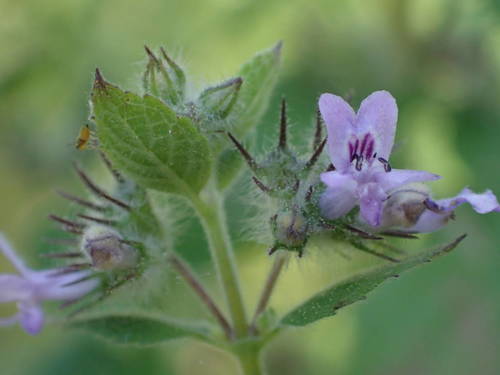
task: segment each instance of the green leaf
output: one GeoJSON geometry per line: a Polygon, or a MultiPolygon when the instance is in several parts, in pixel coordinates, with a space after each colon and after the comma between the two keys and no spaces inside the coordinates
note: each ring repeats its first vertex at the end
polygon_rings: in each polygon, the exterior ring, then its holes
{"type": "Polygon", "coordinates": [[[267,109],[274,88],[277,82],[280,65],[280,60],[282,44],[280,41],[275,46],[256,55],[242,66],[238,76],[242,78],[243,82],[240,91],[237,105],[239,110],[234,110],[231,115],[231,121],[228,123],[234,123],[234,131],[235,135],[242,136],[250,129],[256,126],[267,109]]]}
{"type": "Polygon", "coordinates": [[[207,140],[192,123],[189,118],[179,116],[159,99],[147,95],[143,97],[124,91],[106,82],[97,70],[92,96],[93,112],[93,119],[97,125],[97,133],[100,145],[117,168],[125,173],[142,186],[157,190],[188,195],[199,192],[205,185],[210,175],[212,157],[207,140]]]}
{"type": "Polygon", "coordinates": [[[148,345],[160,343],[170,340],[188,337],[205,337],[209,332],[207,325],[190,325],[173,320],[143,315],[109,315],[106,316],[90,318],[83,320],[76,320],[69,323],[69,327],[84,330],[103,338],[119,344],[140,345],[148,345]]]}
{"type": "Polygon", "coordinates": [[[391,277],[397,277],[400,273],[420,264],[431,261],[431,260],[452,250],[464,239],[466,235],[462,235],[449,244],[433,250],[424,252],[401,261],[400,263],[388,263],[364,273],[350,278],[335,284],[318,293],[305,302],[293,309],[280,320],[282,324],[293,326],[304,326],[326,317],[334,315],[338,309],[349,305],[365,298],[366,294],[381,284],[382,282],[391,277]]]}

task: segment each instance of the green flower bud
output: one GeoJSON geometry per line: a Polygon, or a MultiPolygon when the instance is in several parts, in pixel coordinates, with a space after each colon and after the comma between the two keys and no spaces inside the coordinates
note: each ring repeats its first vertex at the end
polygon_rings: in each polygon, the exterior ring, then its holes
{"type": "Polygon", "coordinates": [[[231,79],[216,86],[205,89],[200,95],[198,99],[200,105],[208,111],[209,115],[214,115],[223,119],[228,116],[236,103],[241,86],[243,82],[241,78],[237,77],[238,78],[231,79]]]}
{"type": "Polygon", "coordinates": [[[143,77],[143,87],[145,92],[153,95],[162,99],[168,103],[173,105],[182,104],[184,99],[186,79],[183,70],[168,56],[163,48],[161,48],[161,55],[159,59],[146,45],[145,49],[149,59],[143,77]]]}

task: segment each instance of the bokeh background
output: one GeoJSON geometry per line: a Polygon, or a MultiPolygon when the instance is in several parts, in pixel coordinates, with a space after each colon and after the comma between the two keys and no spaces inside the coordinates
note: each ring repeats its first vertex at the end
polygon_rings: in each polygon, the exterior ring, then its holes
{"type": "MultiPolygon", "coordinates": [[[[203,85],[232,76],[247,58],[283,39],[283,71],[272,105],[260,127],[265,144],[275,133],[279,97],[285,95],[289,101],[294,138],[299,144],[308,142],[317,98],[324,90],[351,97],[356,106],[372,90],[387,89],[397,98],[400,111],[397,145],[391,162],[397,167],[431,170],[446,177],[433,185],[436,197],[451,196],[467,185],[480,192],[489,187],[500,194],[500,6],[496,0],[352,0],[348,1],[274,0],[207,0],[203,1],[129,0],[0,0],[0,227],[33,266],[41,263],[38,253],[49,248],[45,240],[54,233],[56,227],[45,219],[50,212],[66,213],[71,209],[52,192],[55,187],[76,192],[81,190],[70,164],[73,159],[85,164],[94,175],[104,174],[93,152],[77,152],[71,145],[88,115],[88,98],[94,67],[99,66],[109,80],[136,91],[144,60],[143,45],[166,46],[203,85]]],[[[291,331],[272,343],[265,357],[270,374],[500,374],[500,215],[479,216],[466,206],[457,211],[457,220],[439,233],[424,237],[411,247],[427,247],[466,232],[470,235],[455,253],[414,270],[374,291],[367,301],[342,310],[336,317],[321,321],[308,329],[291,331]]],[[[1,374],[220,374],[237,373],[231,358],[192,341],[183,341],[145,349],[113,347],[91,337],[52,326],[33,339],[16,327],[0,330],[0,358],[1,374]]],[[[308,290],[317,290],[350,267],[347,261],[325,254],[309,254],[300,265],[292,261],[275,295],[275,305],[286,308],[308,290]]],[[[245,239],[238,227],[232,229],[238,241],[238,260],[243,269],[245,291],[254,301],[269,264],[263,248],[245,239]]],[[[187,224],[189,237],[183,242],[191,262],[212,282],[206,246],[196,223],[187,224]]],[[[249,176],[243,176],[231,196],[230,213],[236,222],[241,219],[238,189],[249,176]]],[[[0,306],[2,316],[14,312],[14,306],[0,306]]],[[[2,272],[12,270],[4,259],[0,260],[2,272]]]]}

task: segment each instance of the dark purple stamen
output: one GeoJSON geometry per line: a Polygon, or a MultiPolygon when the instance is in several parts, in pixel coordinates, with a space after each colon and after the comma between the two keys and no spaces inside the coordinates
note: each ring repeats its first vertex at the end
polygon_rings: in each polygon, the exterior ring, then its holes
{"type": "Polygon", "coordinates": [[[383,164],[385,172],[389,172],[393,169],[392,168],[389,162],[385,159],[381,157],[379,157],[378,160],[380,162],[383,164]]]}
{"type": "Polygon", "coordinates": [[[442,213],[444,210],[435,202],[429,199],[425,199],[423,203],[426,208],[433,212],[438,213],[442,213]]]}
{"type": "Polygon", "coordinates": [[[368,133],[363,136],[362,141],[358,138],[353,142],[348,142],[348,147],[350,162],[356,161],[355,166],[356,170],[361,171],[364,161],[371,162],[372,158],[374,158],[375,141],[371,133],[368,133]]]}
{"type": "Polygon", "coordinates": [[[363,159],[364,159],[362,155],[358,156],[357,154],[356,157],[356,162],[355,166],[356,170],[361,171],[363,163],[363,159]]]}

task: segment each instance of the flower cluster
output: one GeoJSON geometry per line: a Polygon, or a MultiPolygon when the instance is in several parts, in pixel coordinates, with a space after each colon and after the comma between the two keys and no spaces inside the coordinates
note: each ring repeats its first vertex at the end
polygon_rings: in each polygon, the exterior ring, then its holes
{"type": "Polygon", "coordinates": [[[273,149],[258,163],[230,132],[229,137],[246,161],[254,175],[253,180],[259,189],[273,201],[270,225],[273,241],[269,255],[280,249],[297,252],[299,256],[303,254],[309,239],[316,234],[328,234],[329,238],[348,242],[355,248],[392,262],[399,262],[399,260],[377,251],[363,240],[381,240],[385,236],[415,238],[414,233],[434,232],[445,225],[454,215],[455,208],[464,203],[469,203],[479,213],[500,211],[500,207],[494,194],[489,190],[481,194],[477,194],[466,188],[458,195],[448,199],[434,200],[428,187],[422,183],[438,180],[441,176],[425,171],[392,168],[389,160],[395,138],[398,110],[395,99],[386,91],[377,91],[368,96],[362,103],[357,114],[342,97],[327,93],[320,95],[312,155],[306,163],[287,143],[287,118],[285,101],[282,101],[278,147],[273,149]],[[320,160],[320,156],[326,144],[331,163],[326,167],[320,160]],[[324,140],[321,134],[325,123],[328,136],[324,140]]]}
{"type": "MultiPolygon", "coordinates": [[[[328,233],[331,239],[349,242],[355,248],[394,263],[401,261],[367,246],[365,240],[380,240],[382,235],[413,237],[414,233],[432,232],[439,229],[454,217],[454,210],[463,203],[469,203],[477,213],[500,212],[500,205],[491,190],[478,194],[466,188],[453,198],[433,200],[430,189],[422,183],[437,180],[440,176],[426,171],[393,169],[389,161],[395,137],[398,111],[395,99],[387,91],[376,91],[362,102],[357,114],[342,97],[327,93],[321,95],[311,156],[304,160],[287,142],[288,123],[285,100],[281,106],[279,142],[262,160],[256,161],[233,134],[226,130],[229,139],[244,158],[252,171],[254,184],[275,203],[269,206],[273,214],[270,218],[271,231],[274,238],[269,255],[280,249],[297,252],[301,257],[311,235],[328,233]],[[328,167],[321,160],[321,154],[326,145],[331,163],[328,167]],[[322,137],[323,122],[327,130],[327,138],[322,137]]],[[[124,177],[113,168],[103,151],[98,150],[117,182],[116,195],[111,195],[98,186],[77,166],[76,171],[90,192],[97,197],[97,201],[88,201],[64,192],[59,194],[85,209],[75,221],[53,215],[48,217],[62,225],[62,229],[81,238],[79,252],[51,254],[59,258],[79,258],[86,262],[40,271],[29,269],[17,255],[4,237],[0,233],[0,251],[8,258],[19,274],[0,274],[0,302],[16,302],[19,310],[13,317],[0,319],[3,326],[19,323],[30,334],[37,334],[42,328],[45,320],[41,302],[50,300],[75,302],[91,293],[103,296],[133,279],[141,277],[147,267],[163,259],[162,243],[166,238],[149,202],[148,194],[142,185],[124,177]],[[142,242],[148,236],[150,248],[157,249],[153,252],[142,242]]],[[[203,97],[205,105],[224,109],[218,116],[222,118],[232,108],[242,81],[238,80],[207,91],[203,97]]],[[[184,98],[183,76],[177,75],[178,86],[168,80],[164,85],[165,95],[176,105],[184,98]]],[[[145,81],[148,88],[156,92],[154,69],[166,70],[149,50],[150,63],[145,81]]],[[[106,85],[99,74],[96,83],[106,85]]],[[[173,64],[169,69],[180,74],[173,64]]],[[[197,289],[206,298],[206,293],[197,289]]]]}

